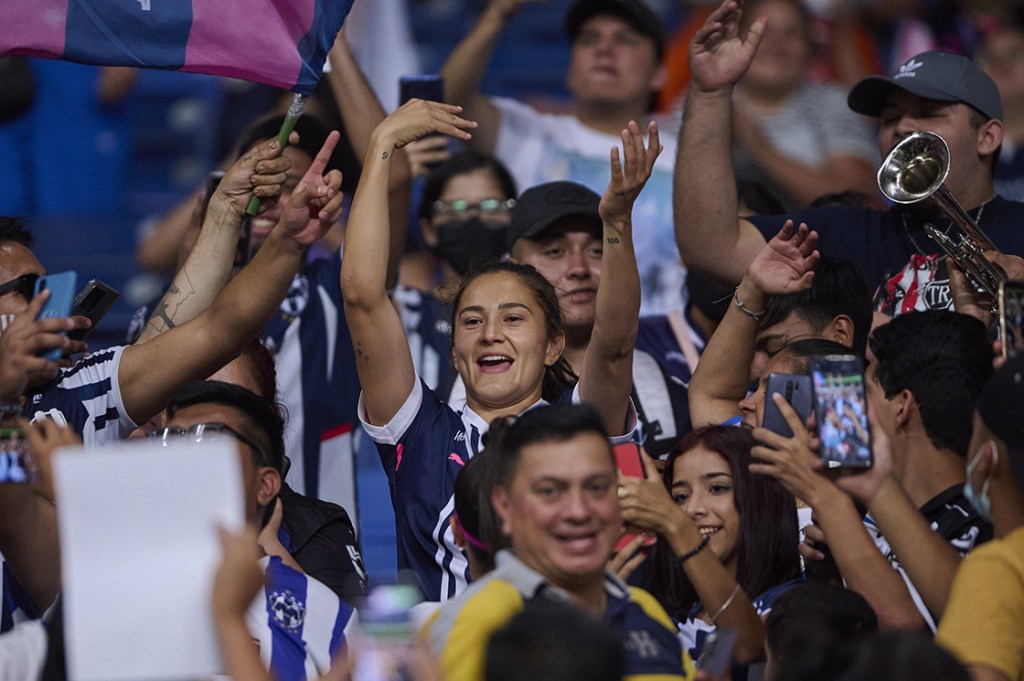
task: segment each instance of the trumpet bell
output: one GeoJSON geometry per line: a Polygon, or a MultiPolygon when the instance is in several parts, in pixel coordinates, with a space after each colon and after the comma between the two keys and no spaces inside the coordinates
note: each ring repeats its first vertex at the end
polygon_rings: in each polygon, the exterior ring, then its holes
{"type": "Polygon", "coordinates": [[[914,133],[903,140],[891,151],[879,169],[877,176],[878,185],[883,194],[893,202],[901,204],[911,204],[919,202],[933,195],[944,183],[949,171],[949,149],[945,141],[937,134],[925,131],[914,133]]]}

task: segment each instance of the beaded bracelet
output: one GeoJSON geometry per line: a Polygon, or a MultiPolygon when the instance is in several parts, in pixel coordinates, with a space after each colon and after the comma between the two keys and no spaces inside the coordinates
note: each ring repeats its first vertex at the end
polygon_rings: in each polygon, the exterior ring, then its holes
{"type": "Polygon", "coordinates": [[[738,297],[738,286],[734,292],[733,299],[735,306],[741,310],[745,314],[756,320],[758,320],[765,315],[766,310],[756,312],[752,310],[743,302],[738,297]]]}
{"type": "Polygon", "coordinates": [[[678,557],[678,563],[683,563],[706,547],[710,540],[710,534],[704,534],[700,542],[694,547],[678,557]]]}

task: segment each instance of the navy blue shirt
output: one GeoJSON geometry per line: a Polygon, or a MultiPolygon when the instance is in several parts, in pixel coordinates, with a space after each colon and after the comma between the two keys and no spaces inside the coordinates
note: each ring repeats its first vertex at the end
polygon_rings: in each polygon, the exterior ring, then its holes
{"type": "MultiPolygon", "coordinates": [[[[826,206],[798,211],[789,215],[751,217],[751,221],[768,241],[775,236],[786,220],[792,218],[796,224],[803,222],[819,233],[818,250],[836,259],[849,259],[859,264],[869,285],[881,288],[875,299],[883,311],[899,314],[904,298],[913,297],[913,309],[951,309],[952,305],[945,268],[941,261],[942,249],[924,232],[924,222],[901,206],[896,206],[886,213],[866,208],[846,206],[826,206]],[[915,276],[914,270],[928,277],[915,276]]],[[[998,195],[983,207],[979,226],[1003,253],[1024,256],[1024,203],[1004,199],[998,195]]],[[[934,220],[936,228],[945,229],[949,224],[949,220],[934,220]]],[[[977,208],[969,210],[972,217],[977,217],[977,208]]]]}

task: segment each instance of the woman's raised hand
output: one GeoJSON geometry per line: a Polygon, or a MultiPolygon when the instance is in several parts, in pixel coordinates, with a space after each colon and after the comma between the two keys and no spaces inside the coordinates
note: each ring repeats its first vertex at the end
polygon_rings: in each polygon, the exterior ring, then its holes
{"type": "Polygon", "coordinates": [[[371,145],[371,149],[385,148],[379,152],[385,160],[390,154],[389,148],[398,149],[413,141],[433,133],[448,135],[463,140],[468,140],[472,137],[468,131],[477,127],[477,123],[460,117],[463,108],[459,106],[417,99],[411,99],[391,114],[380,123],[374,132],[377,144],[371,145]]]}

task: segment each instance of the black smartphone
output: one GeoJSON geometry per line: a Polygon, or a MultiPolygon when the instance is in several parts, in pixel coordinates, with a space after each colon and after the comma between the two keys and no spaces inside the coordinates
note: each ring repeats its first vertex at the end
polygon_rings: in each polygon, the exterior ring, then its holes
{"type": "Polygon", "coordinates": [[[820,445],[819,455],[827,467],[869,468],[873,463],[865,394],[862,360],[854,355],[826,355],[812,357],[811,372],[813,384],[815,409],[820,445]]]}
{"type": "Polygon", "coordinates": [[[22,484],[34,481],[37,477],[28,450],[23,431],[19,428],[0,428],[0,484],[22,484]]]}
{"type": "Polygon", "coordinates": [[[119,292],[98,279],[92,279],[79,291],[74,300],[71,315],[83,316],[89,318],[92,323],[88,329],[75,329],[69,333],[69,337],[75,340],[83,340],[94,328],[119,298],[119,292]]]}
{"type": "MultiPolygon", "coordinates": [[[[430,101],[444,102],[444,84],[443,77],[438,74],[414,74],[402,76],[399,82],[399,91],[400,103],[403,104],[414,98],[430,101]]],[[[427,168],[432,170],[440,166],[440,161],[426,164],[427,168]]],[[[439,133],[433,133],[427,137],[439,137],[439,133]]]]}
{"type": "MultiPolygon", "coordinates": [[[[65,272],[42,276],[37,279],[35,286],[34,295],[38,294],[47,288],[50,292],[50,298],[46,301],[37,318],[41,319],[69,317],[71,314],[77,286],[77,273],[73,271],[65,272]]],[[[51,361],[57,361],[63,354],[63,350],[59,348],[54,348],[37,354],[51,361]]],[[[60,332],[63,336],[66,332],[60,332]]]]}
{"type": "Polygon", "coordinates": [[[444,102],[444,84],[443,77],[438,74],[414,74],[402,76],[399,82],[399,99],[402,104],[414,98],[430,101],[444,102]]]}
{"type": "Polygon", "coordinates": [[[783,415],[771,397],[776,393],[782,394],[784,398],[793,408],[804,424],[810,415],[813,407],[813,394],[810,376],[803,374],[773,373],[769,375],[766,388],[762,426],[786,438],[793,437],[793,432],[783,415]]]}
{"type": "Polygon", "coordinates": [[[707,671],[712,677],[721,677],[726,675],[730,668],[733,650],[737,639],[737,633],[735,629],[724,627],[719,627],[708,635],[705,639],[700,657],[696,665],[699,669],[707,671]]]}
{"type": "Polygon", "coordinates": [[[1003,357],[1013,357],[1024,352],[1024,281],[1007,280],[1000,283],[999,294],[999,335],[1001,342],[1001,352],[1003,357]]]}

